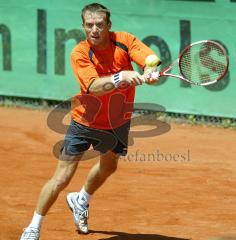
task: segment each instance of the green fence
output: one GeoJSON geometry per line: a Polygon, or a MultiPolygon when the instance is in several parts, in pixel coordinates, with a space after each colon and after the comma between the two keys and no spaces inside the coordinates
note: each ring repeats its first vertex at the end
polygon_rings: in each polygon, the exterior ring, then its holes
{"type": "MultiPolygon", "coordinates": [[[[214,86],[204,87],[191,86],[173,78],[163,79],[159,86],[143,86],[137,88],[136,103],[156,103],[163,106],[168,112],[174,112],[200,114],[213,116],[236,117],[235,99],[236,79],[236,55],[236,0],[210,0],[206,1],[168,0],[104,0],[99,2],[111,9],[113,26],[112,31],[129,31],[141,39],[160,55],[164,66],[169,64],[177,57],[179,52],[187,45],[192,42],[204,39],[210,39],[217,40],[225,46],[228,52],[230,60],[229,73],[225,78],[214,86]]],[[[0,0],[0,95],[61,100],[69,99],[79,91],[79,87],[72,73],[69,60],[70,51],[76,43],[85,38],[82,31],[80,13],[82,7],[92,1],[78,0],[53,0],[49,1],[43,0],[39,1],[13,0],[0,0]]]]}

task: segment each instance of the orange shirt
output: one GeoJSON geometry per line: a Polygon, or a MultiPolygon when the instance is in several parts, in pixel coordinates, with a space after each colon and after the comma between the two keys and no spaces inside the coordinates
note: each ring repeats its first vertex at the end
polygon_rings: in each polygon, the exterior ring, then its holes
{"type": "Polygon", "coordinates": [[[130,33],[124,32],[110,32],[111,45],[106,50],[93,50],[87,40],[78,43],[73,50],[71,56],[71,62],[74,73],[80,85],[81,93],[75,96],[72,103],[72,119],[79,123],[93,128],[102,129],[110,129],[118,127],[131,118],[131,114],[133,110],[133,106],[135,91],[135,86],[124,87],[123,89],[117,88],[110,92],[101,96],[96,96],[88,91],[89,87],[92,82],[97,80],[101,77],[108,76],[124,70],[134,70],[130,62],[133,61],[139,65],[139,67],[143,69],[145,65],[145,58],[149,55],[154,53],[152,50],[130,33]]]}

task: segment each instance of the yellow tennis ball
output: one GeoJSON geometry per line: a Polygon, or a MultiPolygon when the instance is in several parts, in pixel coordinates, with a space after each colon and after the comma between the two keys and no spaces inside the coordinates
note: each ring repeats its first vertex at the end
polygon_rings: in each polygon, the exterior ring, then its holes
{"type": "Polygon", "coordinates": [[[145,62],[146,66],[151,67],[157,66],[157,65],[160,60],[156,55],[152,54],[152,55],[147,56],[145,60],[145,62]]]}

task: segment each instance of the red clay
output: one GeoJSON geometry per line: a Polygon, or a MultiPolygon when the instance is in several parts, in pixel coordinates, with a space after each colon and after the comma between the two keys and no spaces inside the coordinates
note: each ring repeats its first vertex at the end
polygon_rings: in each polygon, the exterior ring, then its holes
{"type": "MultiPolygon", "coordinates": [[[[83,236],[76,233],[71,214],[66,204],[65,199],[66,194],[71,191],[78,191],[84,182],[89,169],[97,161],[97,157],[80,163],[76,174],[69,186],[63,191],[47,216],[42,229],[41,240],[73,240],[77,239],[90,240],[126,240],[130,239],[143,240],[178,240],[191,239],[195,240],[208,239],[213,236],[236,236],[236,130],[199,126],[179,125],[171,124],[171,130],[164,134],[158,136],[141,138],[134,138],[134,145],[130,145],[128,157],[120,159],[119,167],[117,171],[94,196],[91,203],[89,224],[91,231],[89,235],[83,236]]],[[[0,219],[0,239],[5,240],[18,239],[23,229],[31,219],[40,189],[53,173],[56,165],[56,159],[52,153],[52,148],[55,143],[63,139],[63,134],[56,133],[47,127],[48,111],[0,108],[1,117],[0,122],[1,137],[0,141],[1,169],[1,191],[0,200],[1,204],[0,219]]],[[[147,126],[137,126],[132,129],[137,131],[151,129],[147,126]]],[[[69,116],[64,121],[68,122],[69,116]]]]}

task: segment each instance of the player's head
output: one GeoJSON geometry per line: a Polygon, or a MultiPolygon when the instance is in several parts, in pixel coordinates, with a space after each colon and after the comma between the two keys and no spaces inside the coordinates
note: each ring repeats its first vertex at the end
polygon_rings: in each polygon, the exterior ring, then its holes
{"type": "Polygon", "coordinates": [[[86,10],[87,11],[88,11],[92,13],[99,13],[97,12],[104,13],[106,16],[106,20],[109,25],[110,21],[110,10],[103,5],[98,3],[87,4],[82,10],[81,15],[81,17],[84,25],[85,18],[84,18],[86,10]]]}
{"type": "Polygon", "coordinates": [[[82,10],[81,16],[82,18],[84,31],[88,40],[93,47],[102,48],[104,47],[109,40],[109,31],[111,27],[110,15],[110,11],[104,6],[100,4],[96,3],[91,3],[93,4],[86,5],[82,10]]]}

